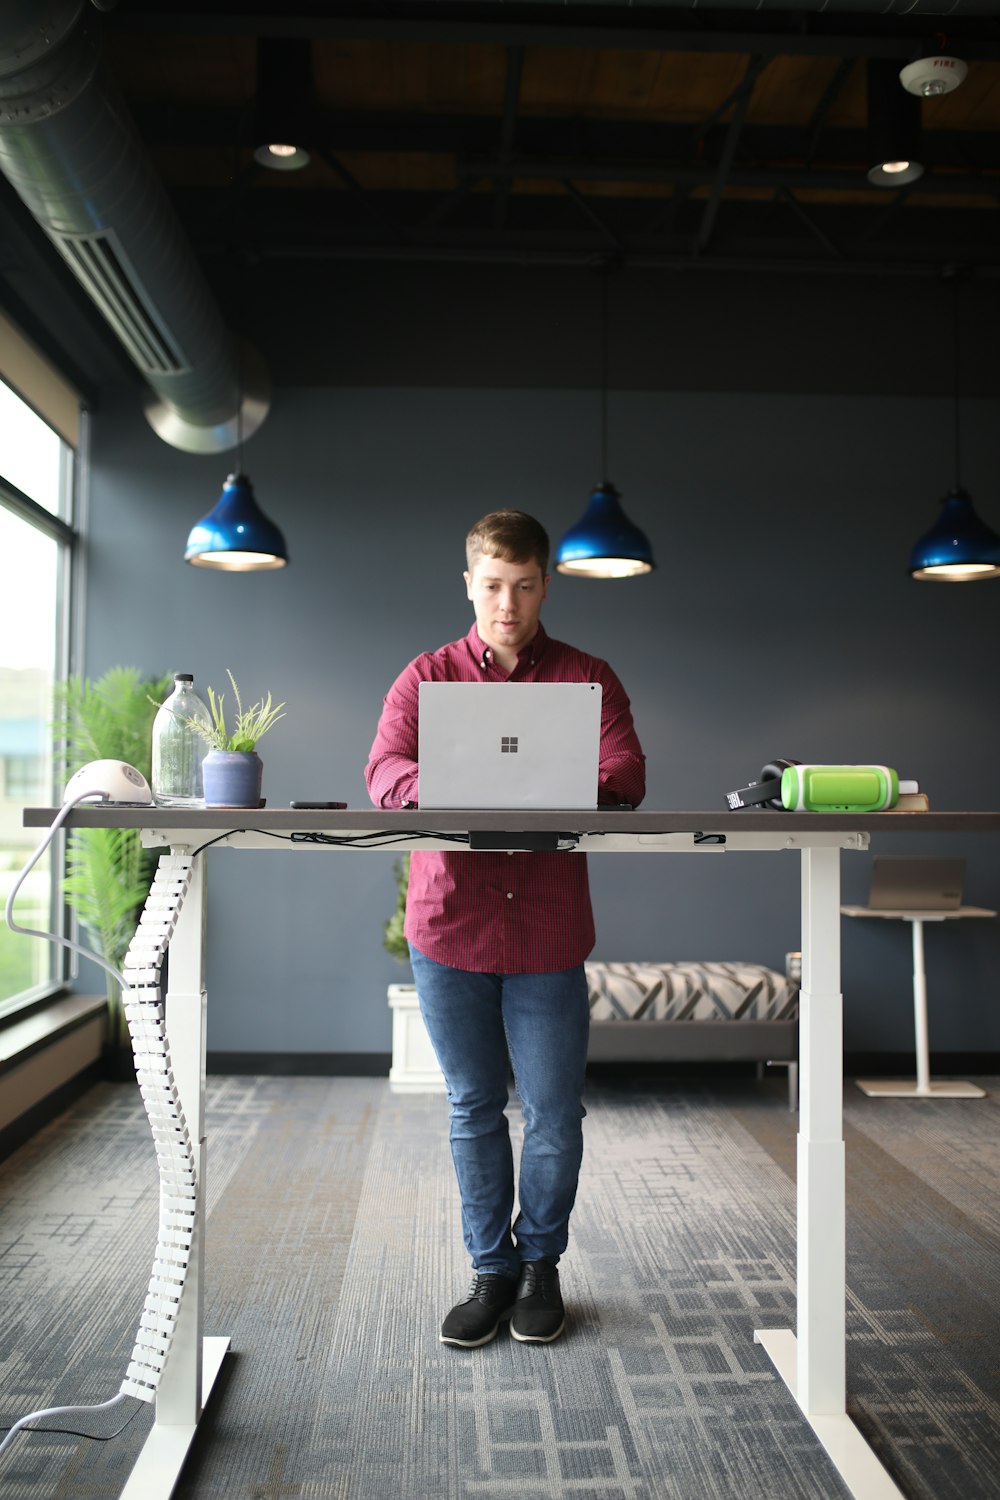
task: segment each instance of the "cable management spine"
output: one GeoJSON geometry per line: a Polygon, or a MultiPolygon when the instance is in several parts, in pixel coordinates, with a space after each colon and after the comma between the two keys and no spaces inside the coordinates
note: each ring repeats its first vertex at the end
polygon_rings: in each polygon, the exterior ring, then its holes
{"type": "Polygon", "coordinates": [[[195,1155],[170,1062],[164,1003],[160,982],[163,959],[188,888],[193,860],[189,855],[161,855],[139,923],[122,966],[128,987],[122,990],[123,1005],[133,1047],[138,1082],[153,1136],[159,1172],[160,1210],[157,1245],[148,1290],[130,1363],[119,1393],[153,1402],[174,1332],[187,1274],[195,1223],[197,1184],[195,1155]]]}

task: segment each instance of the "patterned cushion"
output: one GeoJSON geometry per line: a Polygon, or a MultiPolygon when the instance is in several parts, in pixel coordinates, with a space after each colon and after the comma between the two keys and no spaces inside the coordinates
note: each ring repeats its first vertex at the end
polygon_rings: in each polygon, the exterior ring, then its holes
{"type": "Polygon", "coordinates": [[[745,963],[611,963],[587,962],[585,966],[589,990],[592,1021],[655,1020],[685,1021],[794,1020],[798,1014],[798,986],[767,966],[745,963]]]}

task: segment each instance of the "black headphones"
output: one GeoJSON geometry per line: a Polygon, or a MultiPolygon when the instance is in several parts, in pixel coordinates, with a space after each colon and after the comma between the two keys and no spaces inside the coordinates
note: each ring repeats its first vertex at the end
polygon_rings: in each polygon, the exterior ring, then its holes
{"type": "Polygon", "coordinates": [[[801,763],[794,760],[777,759],[766,764],[761,768],[759,780],[751,782],[746,786],[728,793],[726,799],[729,809],[734,810],[755,805],[762,805],[783,811],[784,806],[781,796],[781,780],[783,771],[801,763]]]}

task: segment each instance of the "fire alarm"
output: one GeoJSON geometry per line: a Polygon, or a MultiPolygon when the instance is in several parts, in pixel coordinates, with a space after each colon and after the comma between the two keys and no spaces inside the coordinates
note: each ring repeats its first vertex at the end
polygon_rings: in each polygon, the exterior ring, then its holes
{"type": "Polygon", "coordinates": [[[899,75],[900,80],[907,91],[920,97],[933,97],[951,92],[961,84],[967,75],[967,64],[962,60],[951,56],[934,55],[917,60],[902,68],[899,75]]]}

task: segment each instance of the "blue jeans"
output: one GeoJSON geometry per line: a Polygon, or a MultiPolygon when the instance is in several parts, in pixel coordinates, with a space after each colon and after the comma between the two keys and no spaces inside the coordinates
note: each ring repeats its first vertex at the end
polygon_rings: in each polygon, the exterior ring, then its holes
{"type": "Polygon", "coordinates": [[[462,971],[435,962],[411,946],[411,960],[422,1016],[446,1081],[450,1106],[450,1144],[461,1197],[464,1240],[476,1270],[519,1277],[522,1261],[557,1261],[566,1247],[582,1155],[583,1090],[589,1026],[588,992],[583,966],[551,973],[504,975],[462,971]],[[515,1182],[506,1108],[508,1100],[508,1057],[522,1106],[524,1129],[518,1184],[519,1213],[512,1226],[515,1182]]]}

